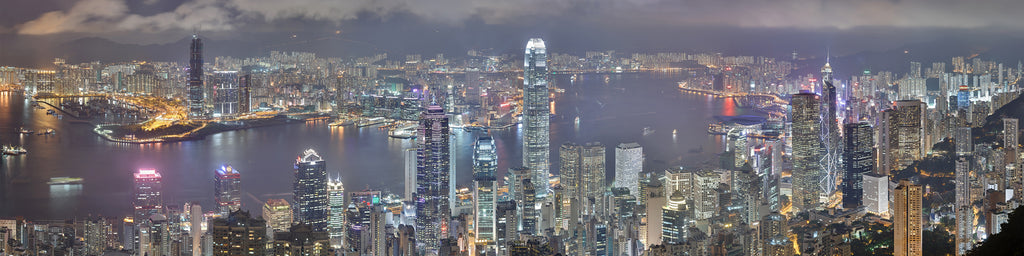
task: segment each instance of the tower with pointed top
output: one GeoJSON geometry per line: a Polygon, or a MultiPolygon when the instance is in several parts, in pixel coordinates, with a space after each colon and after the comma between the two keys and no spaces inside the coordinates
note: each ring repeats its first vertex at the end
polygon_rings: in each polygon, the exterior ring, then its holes
{"type": "Polygon", "coordinates": [[[190,57],[188,73],[188,82],[187,86],[188,94],[188,101],[189,117],[200,117],[204,115],[203,73],[203,44],[197,33],[193,35],[190,51],[190,57]]]}
{"type": "Polygon", "coordinates": [[[320,232],[327,231],[329,205],[327,189],[327,181],[326,162],[312,149],[307,149],[303,154],[298,157],[294,166],[294,176],[295,174],[293,189],[295,205],[295,217],[296,221],[301,223],[310,224],[314,231],[320,232]]]}
{"type": "Polygon", "coordinates": [[[547,78],[547,71],[546,64],[547,58],[545,42],[539,38],[531,38],[528,42],[525,49],[523,92],[523,113],[522,117],[523,127],[523,166],[534,172],[533,181],[537,190],[537,196],[544,197],[547,191],[549,177],[549,148],[550,102],[547,78]]]}
{"type": "Polygon", "coordinates": [[[822,172],[819,184],[823,193],[821,199],[823,203],[828,203],[833,195],[837,191],[838,185],[842,179],[841,156],[841,149],[842,145],[838,126],[837,107],[838,97],[834,84],[833,70],[830,64],[830,54],[829,54],[824,65],[821,70],[822,81],[821,88],[821,123],[820,128],[822,157],[819,163],[821,167],[820,171],[822,172]]]}

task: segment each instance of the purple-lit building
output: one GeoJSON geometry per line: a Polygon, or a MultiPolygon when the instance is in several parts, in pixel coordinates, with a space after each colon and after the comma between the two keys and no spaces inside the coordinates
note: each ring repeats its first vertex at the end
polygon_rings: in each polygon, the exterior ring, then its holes
{"type": "Polygon", "coordinates": [[[225,165],[216,170],[215,179],[215,200],[217,204],[218,210],[223,216],[229,215],[229,213],[239,210],[241,206],[241,190],[240,173],[229,165],[225,165]]]}
{"type": "Polygon", "coordinates": [[[139,220],[148,219],[152,214],[163,213],[162,188],[162,176],[154,169],[140,169],[134,175],[134,194],[133,203],[135,220],[139,220]]]}

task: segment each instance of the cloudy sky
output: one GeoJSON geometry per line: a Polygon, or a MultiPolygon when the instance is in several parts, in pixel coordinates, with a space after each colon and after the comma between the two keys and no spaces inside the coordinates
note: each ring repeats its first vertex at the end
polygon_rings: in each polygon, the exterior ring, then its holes
{"type": "MultiPolygon", "coordinates": [[[[335,33],[345,40],[374,45],[396,40],[443,41],[445,38],[423,38],[422,30],[435,30],[439,35],[489,43],[487,39],[508,35],[510,40],[522,36],[581,33],[588,36],[569,38],[578,41],[608,40],[619,33],[641,38],[618,45],[645,44],[645,32],[655,37],[672,28],[713,28],[737,35],[754,30],[779,32],[792,30],[811,31],[890,31],[875,34],[864,42],[877,41],[920,31],[968,31],[997,28],[1003,30],[1024,31],[1024,1],[1018,0],[4,0],[0,12],[0,49],[0,57],[11,54],[12,49],[27,38],[59,38],[63,40],[86,37],[97,37],[128,44],[160,44],[178,41],[186,37],[195,29],[214,39],[235,39],[262,40],[258,35],[298,35],[335,33]],[[610,36],[592,36],[601,32],[610,36]]],[[[826,46],[815,45],[815,50],[826,46]]]]}

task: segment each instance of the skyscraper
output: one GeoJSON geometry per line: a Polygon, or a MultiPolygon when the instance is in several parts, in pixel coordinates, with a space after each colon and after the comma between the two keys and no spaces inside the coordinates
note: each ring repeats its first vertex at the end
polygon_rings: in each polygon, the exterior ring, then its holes
{"type": "Polygon", "coordinates": [[[926,108],[923,102],[916,100],[902,100],[896,102],[894,111],[890,116],[890,140],[893,159],[897,169],[901,169],[905,168],[917,160],[921,160],[927,151],[927,147],[924,140],[924,112],[926,108]]]}
{"type": "Polygon", "coordinates": [[[792,173],[793,191],[792,204],[795,211],[810,210],[820,208],[820,198],[823,194],[824,190],[821,185],[824,178],[820,163],[822,151],[819,131],[821,117],[818,96],[806,91],[793,95],[791,102],[792,112],[793,168],[792,173]]]}
{"type": "Polygon", "coordinates": [[[238,83],[238,114],[245,114],[251,112],[252,109],[251,102],[252,97],[251,92],[251,83],[252,79],[251,74],[247,73],[239,76],[238,83]]]}
{"type": "Polygon", "coordinates": [[[275,232],[287,232],[293,222],[293,211],[289,203],[283,199],[270,199],[264,204],[262,216],[267,221],[267,225],[275,232]]]}
{"type": "Polygon", "coordinates": [[[564,194],[568,200],[575,200],[577,205],[582,202],[579,200],[581,197],[580,187],[581,177],[581,147],[578,145],[572,142],[561,145],[559,152],[560,163],[559,174],[559,182],[564,194]]]}
{"type": "Polygon", "coordinates": [[[151,215],[163,212],[162,189],[162,177],[160,173],[153,169],[140,169],[134,175],[134,198],[133,202],[134,210],[134,220],[141,220],[148,219],[151,215]]]}
{"type": "Polygon", "coordinates": [[[224,217],[218,218],[211,221],[210,226],[213,239],[213,251],[212,255],[219,256],[252,255],[264,255],[268,241],[266,220],[258,218],[254,218],[246,211],[235,211],[224,217]]]}
{"type": "Polygon", "coordinates": [[[204,115],[204,103],[203,64],[203,44],[198,35],[194,33],[190,49],[189,75],[188,78],[188,101],[189,115],[193,117],[200,117],[204,115]]]}
{"type": "Polygon", "coordinates": [[[894,255],[899,256],[917,256],[922,255],[923,217],[922,206],[922,186],[914,184],[907,180],[901,180],[899,185],[894,191],[894,216],[894,255]]]}
{"type": "Polygon", "coordinates": [[[241,206],[241,192],[240,173],[229,165],[225,165],[216,170],[215,179],[215,200],[218,206],[218,210],[222,215],[226,216],[230,213],[238,210],[241,206]]]}
{"type": "Polygon", "coordinates": [[[955,202],[954,209],[956,218],[956,255],[963,255],[974,246],[972,240],[974,214],[972,205],[973,201],[971,197],[971,162],[973,154],[973,145],[971,132],[971,128],[966,126],[957,127],[954,133],[954,140],[956,152],[954,180],[955,190],[955,202]]]}
{"type": "Polygon", "coordinates": [[[873,131],[869,123],[865,122],[844,124],[844,129],[846,134],[844,156],[844,165],[845,177],[843,181],[843,207],[852,209],[863,205],[863,175],[872,172],[874,167],[873,136],[873,131]]]}
{"type": "Polygon", "coordinates": [[[211,91],[213,94],[213,115],[228,116],[239,113],[239,76],[237,71],[215,71],[213,77],[213,87],[211,91]]]}
{"type": "Polygon", "coordinates": [[[403,151],[404,159],[404,183],[404,200],[411,202],[415,200],[414,194],[416,193],[417,179],[416,181],[417,171],[417,148],[408,148],[403,151]]]}
{"type": "Polygon", "coordinates": [[[583,199],[591,201],[585,203],[584,208],[588,214],[602,215],[599,211],[604,210],[602,197],[607,189],[606,178],[606,157],[605,148],[600,142],[592,142],[584,145],[581,150],[581,178],[580,189],[583,194],[583,199]]]}
{"type": "Polygon", "coordinates": [[[495,173],[498,158],[493,139],[488,136],[478,138],[475,146],[473,159],[474,163],[474,207],[476,243],[485,245],[489,248],[493,248],[495,233],[495,206],[496,202],[495,173]]]}
{"type": "Polygon", "coordinates": [[[329,179],[327,186],[328,199],[329,205],[329,221],[328,228],[331,246],[335,248],[340,248],[344,239],[344,222],[347,203],[345,201],[345,192],[343,184],[340,178],[329,179]]]}
{"type": "Polygon", "coordinates": [[[327,231],[328,221],[328,204],[326,162],[312,149],[307,149],[297,158],[294,166],[295,174],[294,184],[293,188],[295,205],[294,209],[296,222],[310,224],[314,231],[319,232],[327,231]]]}
{"type": "Polygon", "coordinates": [[[837,191],[838,181],[843,178],[840,174],[842,170],[841,162],[842,158],[841,152],[842,142],[840,138],[840,131],[838,127],[837,104],[839,100],[836,88],[833,83],[833,73],[828,59],[822,69],[822,90],[820,100],[821,116],[820,121],[821,151],[822,149],[821,158],[819,162],[823,176],[819,184],[822,190],[822,196],[821,200],[826,200],[837,191]]]}
{"type": "Polygon", "coordinates": [[[615,187],[625,187],[629,189],[631,196],[640,197],[640,188],[638,184],[639,175],[642,171],[643,167],[643,148],[637,143],[622,143],[615,148],[615,187]]]}
{"type": "Polygon", "coordinates": [[[539,38],[531,38],[528,42],[525,49],[523,95],[523,113],[522,117],[523,127],[523,165],[536,173],[533,179],[539,196],[546,197],[547,185],[549,173],[549,144],[550,102],[547,75],[548,70],[546,66],[547,58],[545,42],[539,38]]]}
{"type": "Polygon", "coordinates": [[[432,105],[420,116],[417,141],[417,162],[416,221],[416,235],[418,246],[428,251],[436,251],[447,230],[447,221],[450,215],[449,198],[450,151],[449,147],[450,131],[448,117],[440,106],[432,105]]]}

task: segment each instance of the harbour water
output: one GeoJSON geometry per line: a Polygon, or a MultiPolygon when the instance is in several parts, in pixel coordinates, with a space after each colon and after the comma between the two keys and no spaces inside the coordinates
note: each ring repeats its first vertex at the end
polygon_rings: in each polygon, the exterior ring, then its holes
{"type": "MultiPolygon", "coordinates": [[[[25,216],[31,219],[56,219],[87,215],[124,216],[131,211],[132,173],[139,168],[156,168],[163,176],[164,201],[172,207],[194,201],[213,208],[213,171],[221,165],[230,164],[242,173],[243,209],[259,212],[263,202],[271,198],[291,198],[294,159],[306,148],[316,149],[327,162],[327,167],[332,176],[340,175],[348,191],[369,189],[390,191],[401,194],[403,187],[403,149],[414,145],[412,140],[388,138],[386,131],[373,128],[329,127],[325,121],[267,127],[221,133],[209,136],[205,140],[143,145],[117,143],[106,141],[93,134],[91,125],[73,122],[73,118],[58,119],[35,107],[20,93],[3,91],[0,95],[0,144],[23,145],[29,154],[6,157],[0,167],[0,217],[25,216]],[[47,185],[52,177],[84,177],[82,184],[47,185]],[[18,132],[21,126],[35,131],[54,129],[56,134],[47,136],[23,135],[18,132]]],[[[718,137],[707,135],[707,125],[714,115],[732,115],[751,114],[750,110],[738,108],[732,100],[679,91],[676,86],[681,74],[667,73],[617,75],[580,75],[573,83],[568,76],[554,76],[558,86],[566,91],[556,95],[551,126],[552,173],[558,170],[557,149],[562,143],[599,141],[607,147],[607,176],[610,183],[614,176],[614,147],[621,142],[637,142],[645,148],[645,171],[659,171],[674,165],[695,166],[715,164],[722,144],[718,137]],[[643,136],[645,126],[654,131],[643,136]]],[[[493,131],[499,157],[498,176],[521,163],[521,132],[516,126],[505,130],[493,131]]],[[[479,132],[467,132],[457,129],[457,181],[460,186],[469,186],[472,174],[471,146],[479,132]]]]}

